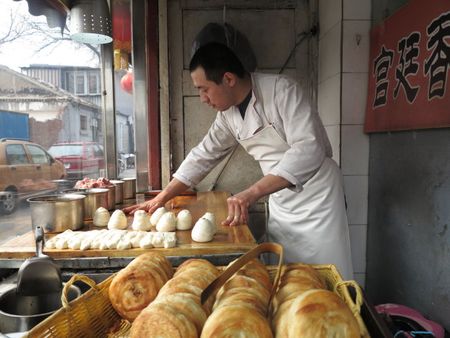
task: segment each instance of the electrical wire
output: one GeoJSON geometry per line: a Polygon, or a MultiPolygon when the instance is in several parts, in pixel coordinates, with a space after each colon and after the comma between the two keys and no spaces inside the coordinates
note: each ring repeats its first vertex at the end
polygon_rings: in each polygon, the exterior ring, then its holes
{"type": "Polygon", "coordinates": [[[309,31],[305,31],[301,32],[298,36],[299,38],[292,49],[285,62],[281,68],[278,74],[281,74],[284,70],[292,57],[297,47],[305,40],[313,36],[317,33],[317,27],[313,26],[309,31]]]}

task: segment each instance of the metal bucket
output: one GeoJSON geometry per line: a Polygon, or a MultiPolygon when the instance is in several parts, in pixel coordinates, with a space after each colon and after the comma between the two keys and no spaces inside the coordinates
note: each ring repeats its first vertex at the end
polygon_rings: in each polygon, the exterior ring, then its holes
{"type": "Polygon", "coordinates": [[[123,197],[124,181],[120,180],[110,180],[111,183],[115,185],[116,188],[115,193],[115,203],[118,204],[122,204],[123,202],[123,197]]]}
{"type": "Polygon", "coordinates": [[[104,188],[108,189],[107,198],[107,203],[108,207],[107,208],[108,210],[112,210],[115,209],[116,199],[116,186],[113,184],[104,188]]]}
{"type": "Polygon", "coordinates": [[[136,197],[136,178],[123,178],[122,180],[124,181],[123,196],[124,199],[131,199],[136,197]]]}
{"type": "Polygon", "coordinates": [[[92,219],[95,212],[98,208],[103,207],[109,210],[108,199],[108,194],[109,190],[105,188],[91,188],[79,193],[86,196],[84,201],[85,213],[85,219],[92,219]]]}
{"type": "MultiPolygon", "coordinates": [[[[15,286],[0,295],[0,332],[4,333],[19,332],[23,332],[29,330],[52,314],[62,306],[61,299],[61,292],[52,293],[34,296],[24,296],[17,294],[15,286]]],[[[71,285],[67,294],[70,301],[80,296],[81,292],[77,286],[71,285]]]]}
{"type": "Polygon", "coordinates": [[[37,226],[41,226],[44,230],[45,233],[62,232],[69,229],[72,230],[77,230],[83,227],[85,214],[84,201],[85,197],[78,194],[63,194],[59,195],[48,195],[26,199],[30,203],[32,226],[34,230],[37,226]]]}

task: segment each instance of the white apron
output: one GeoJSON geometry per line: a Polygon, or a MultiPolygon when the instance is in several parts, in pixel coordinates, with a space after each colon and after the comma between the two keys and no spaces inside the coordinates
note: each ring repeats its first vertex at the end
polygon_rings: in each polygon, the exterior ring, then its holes
{"type": "MultiPolygon", "coordinates": [[[[286,188],[270,195],[269,202],[268,240],[282,244],[284,249],[286,263],[295,262],[302,262],[310,264],[334,264],[344,279],[353,279],[353,273],[348,226],[342,183],[342,178],[339,168],[331,158],[325,158],[318,172],[304,184],[302,192],[294,192],[286,188]]],[[[271,124],[247,139],[238,140],[245,150],[259,162],[264,176],[280,161],[284,153],[289,149],[289,145],[280,137],[271,124]]]]}

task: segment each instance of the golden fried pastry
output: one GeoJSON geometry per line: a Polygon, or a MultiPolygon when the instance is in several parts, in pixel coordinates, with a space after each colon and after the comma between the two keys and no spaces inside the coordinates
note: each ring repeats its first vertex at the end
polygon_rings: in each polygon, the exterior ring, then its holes
{"type": "Polygon", "coordinates": [[[257,338],[269,338],[273,337],[271,329],[266,318],[257,311],[247,306],[239,305],[230,305],[226,306],[223,306],[215,310],[208,318],[204,326],[200,338],[227,338],[234,337],[257,338]]]}
{"type": "Polygon", "coordinates": [[[172,268],[169,261],[164,256],[154,253],[147,253],[137,257],[126,267],[118,272],[114,277],[109,287],[108,294],[112,305],[117,312],[124,318],[132,322],[137,316],[149,303],[155,299],[160,289],[172,275],[172,268]]]}
{"type": "Polygon", "coordinates": [[[291,299],[296,297],[302,293],[309,290],[314,289],[323,289],[323,284],[307,279],[300,279],[299,278],[292,280],[285,280],[281,282],[279,287],[274,297],[273,302],[273,308],[274,310],[284,302],[291,299]]]}
{"type": "Polygon", "coordinates": [[[177,293],[169,295],[161,296],[159,295],[152,304],[160,303],[164,303],[168,304],[172,307],[179,313],[181,313],[191,322],[195,325],[198,332],[201,332],[203,326],[207,318],[206,314],[200,303],[199,297],[189,293],[177,293]]]}
{"type": "Polygon", "coordinates": [[[246,276],[252,278],[256,280],[266,288],[266,289],[271,290],[272,284],[268,271],[264,264],[257,259],[253,259],[247,263],[244,267],[239,270],[235,275],[241,275],[246,276]]]}
{"type": "Polygon", "coordinates": [[[151,304],[139,314],[131,326],[130,337],[133,338],[198,338],[198,333],[196,327],[185,315],[179,312],[173,307],[167,304],[159,302],[156,302],[151,304]]]}
{"type": "Polygon", "coordinates": [[[358,323],[349,308],[341,298],[336,294],[330,291],[326,290],[315,289],[304,292],[292,302],[283,316],[282,320],[276,327],[276,337],[291,338],[298,337],[319,338],[324,337],[347,338],[360,338],[360,333],[358,323]]]}
{"type": "Polygon", "coordinates": [[[202,306],[200,302],[200,298],[202,291],[220,274],[216,267],[206,260],[202,259],[190,259],[181,264],[174,275],[159,291],[158,295],[154,301],[146,308],[141,313],[132,324],[131,337],[178,337],[183,338],[198,337],[206,320],[208,314],[210,313],[214,298],[211,297],[209,301],[202,306]]]}
{"type": "Polygon", "coordinates": [[[268,272],[265,266],[257,260],[252,260],[244,266],[222,285],[217,294],[212,314],[208,317],[200,337],[244,337],[248,338],[255,337],[273,337],[269,323],[265,316],[267,312],[272,286],[268,272]]]}

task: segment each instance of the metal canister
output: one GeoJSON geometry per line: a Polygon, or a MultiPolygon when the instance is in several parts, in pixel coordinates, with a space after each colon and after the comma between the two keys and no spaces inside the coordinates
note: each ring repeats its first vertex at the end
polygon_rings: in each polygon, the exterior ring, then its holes
{"type": "Polygon", "coordinates": [[[110,180],[111,183],[116,187],[115,194],[115,203],[118,204],[122,204],[123,202],[123,195],[124,181],[120,180],[110,180]]]}
{"type": "Polygon", "coordinates": [[[109,208],[108,201],[108,194],[109,190],[105,188],[93,188],[79,193],[86,196],[84,201],[85,211],[85,219],[92,219],[95,212],[98,208],[103,207],[107,209],[109,208]]]}
{"type": "Polygon", "coordinates": [[[136,194],[136,178],[125,178],[121,179],[124,181],[123,195],[123,199],[130,199],[135,198],[136,194]]]}
{"type": "Polygon", "coordinates": [[[30,198],[27,200],[30,204],[32,225],[33,229],[37,226],[41,226],[46,232],[62,232],[69,229],[72,230],[77,230],[83,227],[84,223],[83,222],[85,215],[84,203],[85,197],[78,194],[62,194],[60,195],[49,195],[30,198]]]}
{"type": "Polygon", "coordinates": [[[107,203],[108,207],[107,208],[108,210],[112,210],[115,209],[116,199],[116,186],[113,184],[110,185],[105,188],[108,189],[107,198],[107,203]]]}

